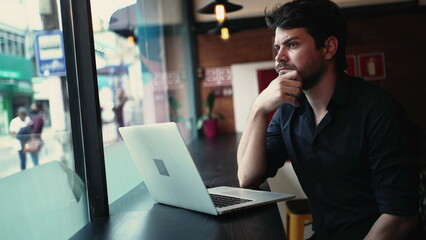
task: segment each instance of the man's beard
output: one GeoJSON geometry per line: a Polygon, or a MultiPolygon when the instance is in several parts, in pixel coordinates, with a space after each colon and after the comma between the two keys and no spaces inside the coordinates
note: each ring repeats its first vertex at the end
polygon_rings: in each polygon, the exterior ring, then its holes
{"type": "MultiPolygon", "coordinates": [[[[325,68],[324,63],[319,64],[316,68],[305,73],[305,71],[299,71],[302,77],[302,90],[309,90],[316,86],[317,84],[320,80],[325,70],[325,68]]],[[[277,72],[281,67],[285,66],[285,68],[293,70],[298,70],[298,68],[294,65],[286,65],[279,63],[276,67],[277,72]]]]}
{"type": "MultiPolygon", "coordinates": [[[[308,67],[309,70],[307,71],[300,70],[299,73],[300,72],[302,79],[302,90],[309,90],[316,86],[320,80],[325,71],[325,64],[326,63],[322,62],[318,65],[314,67],[316,68],[312,69],[312,67],[308,67]]],[[[286,65],[280,62],[278,63],[277,64],[275,68],[276,68],[277,73],[279,73],[278,70],[282,68],[284,68],[294,70],[299,70],[296,66],[292,64],[290,65],[286,65]]]]}
{"type": "Polygon", "coordinates": [[[316,72],[304,77],[303,76],[302,89],[303,90],[309,90],[315,87],[319,81],[322,74],[322,73],[316,72]]]}
{"type": "Polygon", "coordinates": [[[321,61],[314,69],[311,68],[305,75],[304,72],[301,73],[303,78],[302,89],[303,90],[309,90],[315,87],[318,83],[322,77],[325,71],[325,63],[321,61]]]}

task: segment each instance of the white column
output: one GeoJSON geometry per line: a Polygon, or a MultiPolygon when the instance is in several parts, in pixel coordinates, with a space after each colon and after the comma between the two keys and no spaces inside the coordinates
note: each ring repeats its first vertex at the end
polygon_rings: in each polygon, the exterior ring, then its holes
{"type": "Polygon", "coordinates": [[[61,84],[61,79],[58,77],[50,77],[48,78],[49,94],[49,101],[50,107],[51,123],[52,129],[55,131],[63,131],[67,130],[66,125],[65,113],[64,108],[63,96],[61,84]]]}
{"type": "Polygon", "coordinates": [[[258,70],[274,68],[274,61],[268,61],[266,62],[261,62],[238,64],[231,65],[232,75],[233,97],[235,124],[236,132],[242,132],[245,126],[248,115],[253,101],[259,94],[259,90],[257,72],[258,70]]]}

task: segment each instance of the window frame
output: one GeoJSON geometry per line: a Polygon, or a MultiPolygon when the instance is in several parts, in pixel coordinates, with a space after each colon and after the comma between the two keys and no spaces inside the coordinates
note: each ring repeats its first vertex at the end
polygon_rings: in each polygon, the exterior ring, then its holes
{"type": "Polygon", "coordinates": [[[88,197],[88,206],[90,217],[90,221],[96,218],[109,216],[109,212],[104,155],[101,127],[102,126],[98,93],[97,78],[93,33],[91,17],[90,1],[86,0],[60,0],[61,12],[67,73],[67,79],[69,99],[70,116],[75,163],[75,171],[83,180],[86,184],[88,197]]]}
{"type": "MultiPolygon", "coordinates": [[[[97,71],[95,57],[94,35],[92,25],[90,0],[60,0],[60,4],[67,75],[66,82],[68,91],[70,119],[76,172],[87,185],[88,205],[90,217],[89,221],[98,218],[109,217],[109,210],[103,141],[102,134],[102,124],[97,82],[97,71]]],[[[192,80],[190,88],[192,93],[190,97],[190,111],[199,117],[199,94],[197,72],[197,57],[194,27],[193,4],[191,0],[182,0],[183,21],[185,44],[185,59],[190,64],[186,65],[192,80]]]]}

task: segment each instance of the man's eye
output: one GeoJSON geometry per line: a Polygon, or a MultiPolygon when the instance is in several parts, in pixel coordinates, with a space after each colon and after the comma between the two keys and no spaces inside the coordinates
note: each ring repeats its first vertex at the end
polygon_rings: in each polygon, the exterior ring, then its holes
{"type": "Polygon", "coordinates": [[[298,43],[294,42],[290,42],[288,45],[289,48],[292,49],[297,47],[298,45],[298,43]]]}
{"type": "Polygon", "coordinates": [[[279,50],[279,49],[280,48],[277,47],[273,48],[273,54],[276,56],[278,54],[279,50]]]}

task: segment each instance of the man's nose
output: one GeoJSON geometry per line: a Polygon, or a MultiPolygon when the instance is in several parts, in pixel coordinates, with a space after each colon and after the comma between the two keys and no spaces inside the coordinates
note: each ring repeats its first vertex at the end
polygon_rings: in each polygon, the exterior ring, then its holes
{"type": "Polygon", "coordinates": [[[286,62],[288,61],[288,57],[287,52],[283,49],[281,49],[276,52],[275,61],[278,62],[286,62]]]}

